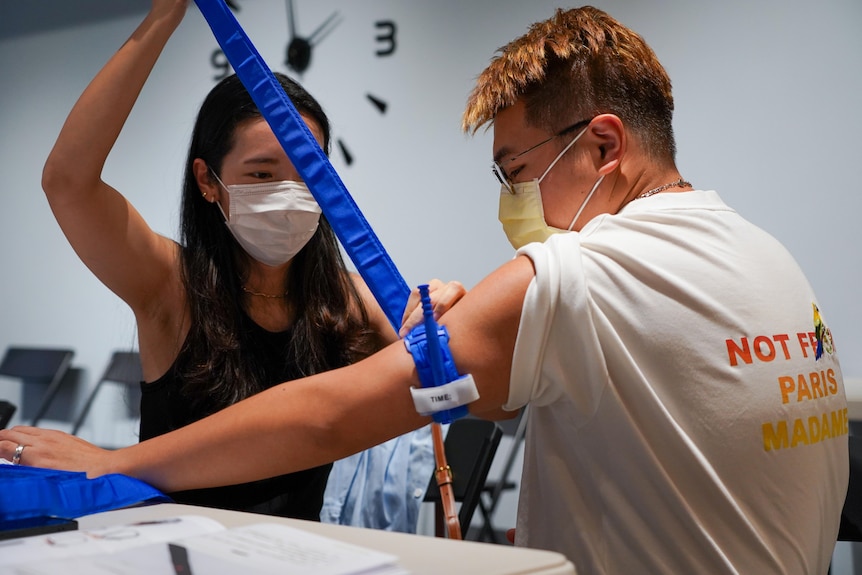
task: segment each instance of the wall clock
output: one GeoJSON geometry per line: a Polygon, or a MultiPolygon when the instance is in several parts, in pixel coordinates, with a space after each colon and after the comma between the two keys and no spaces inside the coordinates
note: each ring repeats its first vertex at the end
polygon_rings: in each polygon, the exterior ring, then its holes
{"type": "MultiPolygon", "coordinates": [[[[343,4],[340,10],[322,7],[320,1],[313,7],[319,12],[306,14],[297,9],[293,0],[285,0],[285,34],[283,54],[280,62],[269,64],[275,69],[288,74],[300,81],[327,109],[327,98],[317,94],[314,81],[310,76],[321,70],[329,76],[340,74],[350,65],[346,60],[356,58],[388,59],[398,52],[398,28],[394,19],[368,16],[354,10],[345,16],[344,12],[351,8],[351,4],[343,4]],[[359,38],[366,37],[361,45],[356,45],[357,32],[359,38]],[[328,10],[321,17],[320,9],[328,10]],[[363,55],[362,49],[368,50],[363,55]]],[[[210,62],[215,73],[212,79],[217,82],[234,71],[221,49],[217,48],[211,53],[210,62]]],[[[366,91],[357,95],[382,118],[386,115],[389,103],[383,94],[366,91]]],[[[356,157],[344,138],[339,136],[333,127],[333,142],[346,166],[353,166],[356,157]]],[[[236,0],[226,2],[234,12],[239,12],[241,8],[236,0]]],[[[326,3],[330,6],[338,3],[326,3]]]]}

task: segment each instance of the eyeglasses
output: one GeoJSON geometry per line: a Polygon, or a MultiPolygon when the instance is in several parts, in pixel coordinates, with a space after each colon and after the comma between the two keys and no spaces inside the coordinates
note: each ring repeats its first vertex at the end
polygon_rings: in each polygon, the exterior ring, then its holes
{"type": "Polygon", "coordinates": [[[551,141],[555,138],[565,135],[589,124],[592,119],[586,119],[578,122],[567,127],[548,138],[505,160],[496,161],[492,162],[492,171],[498,180],[510,193],[514,194],[514,183],[511,178],[501,166],[501,162],[511,162],[530,152],[535,150],[551,141]]]}

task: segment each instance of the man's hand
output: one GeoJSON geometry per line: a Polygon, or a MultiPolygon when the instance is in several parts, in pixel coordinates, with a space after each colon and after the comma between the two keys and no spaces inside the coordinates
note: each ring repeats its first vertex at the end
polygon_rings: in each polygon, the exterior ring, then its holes
{"type": "MultiPolygon", "coordinates": [[[[452,281],[445,284],[436,278],[428,282],[435,320],[438,319],[466,294],[466,290],[460,282],[452,281]]],[[[423,313],[418,288],[414,288],[409,297],[402,319],[402,326],[399,332],[399,337],[404,337],[415,327],[423,322],[423,313]]]]}

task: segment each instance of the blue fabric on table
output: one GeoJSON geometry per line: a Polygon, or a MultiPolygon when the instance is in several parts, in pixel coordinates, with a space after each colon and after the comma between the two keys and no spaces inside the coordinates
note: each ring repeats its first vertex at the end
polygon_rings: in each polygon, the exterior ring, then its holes
{"type": "Polygon", "coordinates": [[[96,513],[145,503],[170,502],[170,498],[146,483],[124,475],[111,474],[88,480],[85,473],[53,470],[33,467],[2,464],[0,468],[0,520],[24,519],[33,517],[52,516],[70,519],[96,513]]]}

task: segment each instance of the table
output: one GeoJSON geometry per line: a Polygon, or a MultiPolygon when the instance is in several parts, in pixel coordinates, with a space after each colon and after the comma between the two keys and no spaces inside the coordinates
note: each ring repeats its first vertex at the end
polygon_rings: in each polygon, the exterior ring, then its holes
{"type": "Polygon", "coordinates": [[[561,554],[554,552],[467,541],[459,541],[433,537],[319,523],[301,520],[178,504],[157,504],[89,515],[78,519],[80,529],[89,529],[182,515],[202,515],[214,519],[229,528],[253,523],[268,522],[282,523],[314,533],[394,555],[399,557],[399,564],[414,575],[474,575],[480,573],[484,575],[575,575],[574,565],[561,554]]]}

